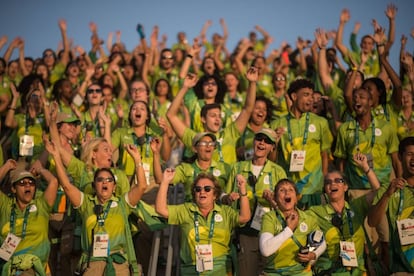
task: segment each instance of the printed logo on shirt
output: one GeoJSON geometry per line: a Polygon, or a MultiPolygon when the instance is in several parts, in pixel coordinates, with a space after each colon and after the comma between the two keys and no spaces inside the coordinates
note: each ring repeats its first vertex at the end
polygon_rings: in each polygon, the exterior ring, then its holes
{"type": "Polygon", "coordinates": [[[215,219],[216,222],[222,222],[223,221],[223,217],[219,214],[216,214],[214,219],[215,219]]]}
{"type": "Polygon", "coordinates": [[[381,136],[382,134],[382,133],[381,129],[377,128],[375,130],[375,136],[381,136]]]}
{"type": "Polygon", "coordinates": [[[304,222],[301,223],[299,228],[302,233],[309,231],[308,230],[308,225],[304,222]]]}
{"type": "Polygon", "coordinates": [[[310,133],[311,132],[312,133],[316,132],[316,126],[314,124],[310,124],[308,129],[310,133]]]}

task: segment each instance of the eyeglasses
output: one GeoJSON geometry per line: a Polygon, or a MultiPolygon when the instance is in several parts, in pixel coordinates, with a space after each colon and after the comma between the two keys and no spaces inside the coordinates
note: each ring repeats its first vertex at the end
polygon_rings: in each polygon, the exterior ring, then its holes
{"type": "Polygon", "coordinates": [[[334,183],[342,184],[345,183],[344,179],[342,178],[337,178],[333,179],[325,179],[324,182],[325,185],[330,185],[334,183]]]}
{"type": "Polygon", "coordinates": [[[217,146],[216,145],[216,142],[212,141],[209,142],[205,141],[201,141],[197,143],[198,146],[213,147],[217,146]]]}
{"type": "Polygon", "coordinates": [[[108,183],[112,183],[114,182],[114,178],[110,177],[97,177],[95,181],[97,182],[108,183]]]}
{"type": "Polygon", "coordinates": [[[148,90],[146,88],[140,87],[138,88],[131,88],[131,92],[134,93],[145,92],[148,90]]]}
{"type": "Polygon", "coordinates": [[[267,144],[274,144],[274,143],[269,137],[265,135],[260,133],[260,134],[255,135],[255,140],[258,141],[263,141],[267,144]]]}
{"type": "Polygon", "coordinates": [[[174,58],[171,56],[162,56],[161,58],[164,60],[171,60],[174,58]]]}
{"type": "Polygon", "coordinates": [[[217,83],[215,82],[204,82],[203,85],[205,86],[209,86],[209,85],[213,86],[217,86],[217,83]]]}
{"type": "Polygon", "coordinates": [[[195,186],[193,190],[198,193],[202,191],[204,188],[204,192],[208,192],[207,193],[213,190],[215,188],[212,186],[203,186],[205,187],[199,186],[195,186]]]}
{"type": "Polygon", "coordinates": [[[49,57],[51,57],[55,56],[51,53],[45,53],[43,56],[44,58],[49,57]]]}
{"type": "Polygon", "coordinates": [[[285,81],[285,78],[283,77],[277,77],[276,76],[275,81],[285,81]]]}
{"type": "Polygon", "coordinates": [[[89,89],[87,90],[87,94],[98,93],[102,93],[102,89],[98,88],[99,89],[89,89]]]}
{"type": "Polygon", "coordinates": [[[28,185],[31,186],[35,186],[35,182],[32,180],[23,179],[21,180],[16,182],[17,185],[23,187],[28,185]]]}

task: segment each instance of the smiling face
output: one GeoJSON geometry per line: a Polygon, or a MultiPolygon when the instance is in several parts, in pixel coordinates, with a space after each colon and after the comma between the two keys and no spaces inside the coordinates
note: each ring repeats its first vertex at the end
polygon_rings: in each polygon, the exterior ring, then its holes
{"type": "Polygon", "coordinates": [[[198,159],[201,160],[206,161],[210,161],[212,158],[213,153],[215,149],[215,142],[210,136],[206,135],[200,139],[195,146],[194,149],[197,154],[198,159]]]}
{"type": "Polygon", "coordinates": [[[270,152],[274,150],[275,145],[266,135],[262,134],[256,134],[255,138],[254,139],[254,158],[267,158],[270,152]]]}
{"type": "Polygon", "coordinates": [[[216,199],[214,182],[208,178],[200,178],[194,186],[193,189],[193,197],[196,204],[201,208],[212,208],[216,199]],[[210,191],[206,191],[206,189],[208,190],[210,191]]]}
{"type": "Polygon", "coordinates": [[[94,186],[97,197],[101,203],[103,203],[110,199],[115,192],[116,186],[115,180],[113,175],[109,172],[105,170],[103,170],[98,173],[97,174],[94,180],[94,186]]]}
{"type": "Polygon", "coordinates": [[[297,203],[297,197],[296,190],[294,184],[288,181],[282,181],[276,185],[275,191],[274,198],[276,202],[279,209],[284,213],[293,211],[297,203]]]}
{"type": "Polygon", "coordinates": [[[257,100],[255,103],[253,111],[250,118],[250,122],[254,124],[255,125],[263,125],[266,120],[267,114],[267,106],[265,102],[263,101],[257,100]]]}
{"type": "Polygon", "coordinates": [[[400,158],[402,165],[404,174],[404,178],[414,177],[414,145],[408,145],[400,156],[400,158]]]}
{"type": "Polygon", "coordinates": [[[93,106],[100,105],[102,100],[102,88],[97,84],[93,84],[89,86],[87,90],[87,99],[89,106],[93,106]]]}
{"type": "Polygon", "coordinates": [[[358,89],[353,92],[353,108],[357,116],[360,117],[366,114],[371,112],[372,103],[372,99],[370,93],[366,90],[362,88],[358,89]]]}
{"type": "Polygon", "coordinates": [[[326,194],[328,195],[331,202],[335,202],[343,200],[345,200],[345,193],[348,189],[348,187],[342,175],[338,172],[331,172],[326,175],[324,181],[324,186],[326,194]]]}

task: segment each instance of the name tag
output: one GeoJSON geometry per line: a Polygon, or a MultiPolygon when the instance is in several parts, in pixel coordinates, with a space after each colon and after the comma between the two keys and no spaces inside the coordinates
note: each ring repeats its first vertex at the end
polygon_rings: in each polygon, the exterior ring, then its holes
{"type": "Polygon", "coordinates": [[[397,220],[397,225],[399,237],[401,245],[406,245],[413,244],[414,242],[414,219],[411,219],[407,218],[402,220],[397,220]]]}
{"type": "Polygon", "coordinates": [[[196,245],[196,268],[197,272],[201,272],[209,270],[213,270],[213,258],[212,245],[210,244],[207,244],[203,245],[196,245]]]}
{"type": "Polygon", "coordinates": [[[22,156],[33,156],[34,138],[34,136],[28,135],[23,135],[20,137],[19,150],[19,155],[22,156]]]}
{"type": "Polygon", "coordinates": [[[259,231],[261,230],[262,218],[264,214],[270,211],[270,208],[261,206],[262,205],[258,204],[257,205],[250,227],[254,229],[259,231]]]}
{"type": "Polygon", "coordinates": [[[358,265],[358,261],[356,255],[355,245],[354,242],[340,241],[340,257],[342,258],[342,262],[343,266],[348,267],[357,267],[358,265]]]}
{"type": "Polygon", "coordinates": [[[106,233],[98,233],[100,234],[95,234],[93,238],[94,239],[93,246],[93,256],[96,257],[106,257],[108,256],[109,248],[109,235],[106,233]]]}
{"type": "Polygon", "coordinates": [[[291,154],[290,168],[289,171],[292,172],[298,172],[303,171],[304,167],[306,152],[307,151],[301,150],[293,150],[291,154]]]}
{"type": "Polygon", "coordinates": [[[1,258],[7,262],[14,253],[17,247],[21,240],[21,238],[14,235],[15,234],[9,233],[3,243],[0,248],[0,258],[1,258]]]}

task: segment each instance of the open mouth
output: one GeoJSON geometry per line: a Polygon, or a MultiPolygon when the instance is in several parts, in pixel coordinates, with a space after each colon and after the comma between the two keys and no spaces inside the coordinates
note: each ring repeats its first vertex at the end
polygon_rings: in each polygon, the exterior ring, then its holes
{"type": "Polygon", "coordinates": [[[291,203],[292,200],[291,197],[288,197],[284,198],[285,203],[291,203]]]}

